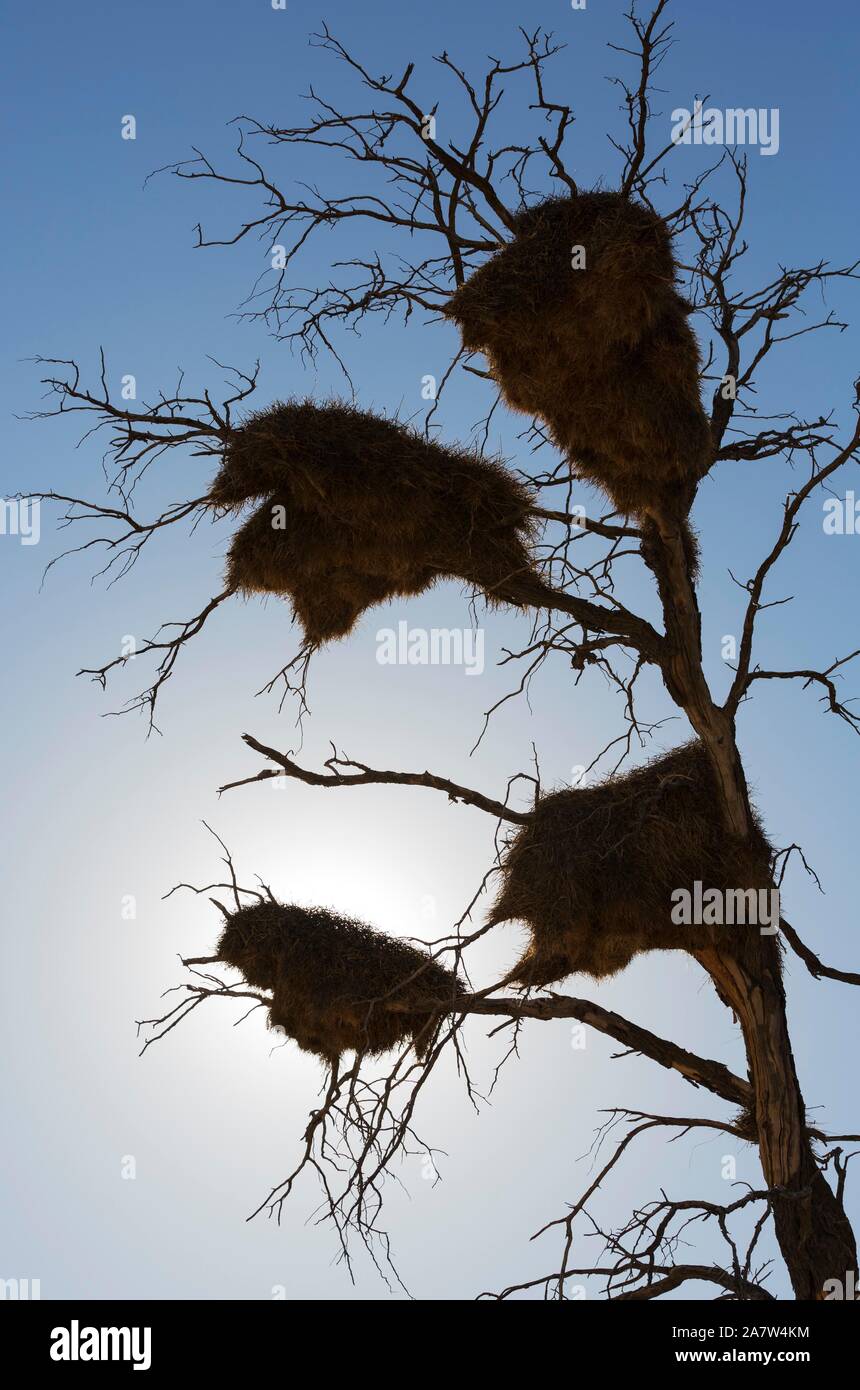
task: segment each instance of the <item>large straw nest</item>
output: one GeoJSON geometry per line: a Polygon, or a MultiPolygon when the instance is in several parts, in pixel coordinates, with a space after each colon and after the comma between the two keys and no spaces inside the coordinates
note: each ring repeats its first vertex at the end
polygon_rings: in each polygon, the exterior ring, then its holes
{"type": "Polygon", "coordinates": [[[465,347],[484,354],[509,406],[544,420],[557,447],[568,454],[578,473],[601,486],[621,512],[638,514],[669,505],[686,509],[707,462],[711,434],[699,397],[699,351],[687,320],[688,306],[676,290],[676,269],[668,227],[656,213],[618,193],[599,191],[549,199],[515,217],[513,239],[481,266],[451,298],[445,312],[459,324],[465,347]],[[572,267],[572,249],[581,245],[585,251],[585,269],[572,267]]]}
{"type": "Polygon", "coordinates": [[[722,829],[715,812],[718,793],[715,775],[703,745],[695,740],[629,774],[613,777],[594,787],[558,790],[539,799],[533,819],[512,839],[502,865],[503,884],[490,918],[493,923],[517,919],[529,926],[531,941],[510,979],[541,987],[579,971],[599,979],[616,974],[642,952],[660,949],[696,950],[713,943],[752,960],[763,947],[758,925],[684,925],[671,921],[672,893],[681,888],[693,893],[697,879],[707,891],[770,888],[770,849],[757,818],[749,841],[733,839],[722,829]]]}
{"type": "Polygon", "coordinates": [[[532,504],[532,494],[499,463],[462,447],[441,445],[402,423],[337,400],[321,403],[299,399],[281,402],[250,416],[229,438],[220,469],[210,488],[210,502],[215,506],[234,507],[278,493],[289,497],[301,508],[347,525],[392,529],[411,541],[429,525],[457,520],[450,511],[485,509],[497,524],[520,522],[532,504]]]}
{"type": "Polygon", "coordinates": [[[442,578],[456,578],[481,589],[490,601],[502,601],[524,575],[536,580],[531,549],[534,537],[533,494],[498,462],[464,449],[443,447],[403,425],[336,401],[321,405],[300,401],[280,403],[248,420],[232,437],[209,497],[213,506],[230,508],[265,499],[236,532],[228,555],[227,580],[244,593],[275,593],[290,599],[310,641],[318,642],[346,635],[362,611],[389,598],[420,593],[442,578]]]}
{"type": "Polygon", "coordinates": [[[357,564],[353,530],[297,508],[288,500],[273,498],[252,513],[235,534],[228,555],[226,581],[246,595],[268,593],[288,598],[309,642],[317,644],[347,635],[365,609],[394,597],[420,593],[438,578],[438,572],[417,564],[404,549],[388,545],[372,560],[365,550],[357,564]],[[386,566],[382,574],[365,573],[371,565],[386,566]]]}
{"type": "Polygon", "coordinates": [[[239,970],[251,987],[272,992],[269,1020],[272,1027],[281,1027],[303,1050],[333,1062],[345,1051],[381,1054],[410,1041],[422,1057],[433,1038],[439,1016],[426,1003],[439,1002],[441,1012],[464,987],[456,975],[425,953],[368,926],[325,909],[263,901],[229,914],[217,947],[217,958],[239,970]]]}

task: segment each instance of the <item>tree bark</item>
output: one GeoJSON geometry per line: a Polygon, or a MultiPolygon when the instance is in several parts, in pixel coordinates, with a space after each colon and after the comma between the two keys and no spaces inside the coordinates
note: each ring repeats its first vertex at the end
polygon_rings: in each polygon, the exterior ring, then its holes
{"type": "MultiPolygon", "coordinates": [[[[769,1189],[775,1190],[773,1210],[777,1238],[797,1300],[822,1299],[826,1281],[836,1279],[842,1284],[857,1268],[856,1242],[844,1209],[819,1168],[811,1144],[789,1036],[779,948],[775,938],[748,935],[732,952],[711,947],[691,952],[710,976],[722,1001],[732,1009],[742,1029],[754,1099],[755,1118],[762,1169],[769,1189]]],[[[701,661],[701,621],[693,581],[692,543],[684,516],[661,510],[653,514],[642,550],[657,580],[663,608],[667,649],[662,668],[667,689],[686,714],[709,753],[720,792],[720,811],[727,833],[748,840],[753,827],[746,782],[736,742],[733,718],[712,700],[701,661]]]]}
{"type": "Polygon", "coordinates": [[[778,949],[774,939],[762,955],[772,958],[759,966],[754,976],[738,958],[711,948],[694,953],[713,980],[721,998],[734,1010],[743,1033],[755,1099],[755,1116],[762,1167],[768,1188],[781,1192],[772,1205],[776,1235],[798,1301],[822,1299],[826,1282],[836,1278],[844,1289],[849,1273],[857,1270],[857,1253],[853,1231],[842,1206],[818,1166],[807,1134],[805,1111],[789,1037],[778,949]]]}

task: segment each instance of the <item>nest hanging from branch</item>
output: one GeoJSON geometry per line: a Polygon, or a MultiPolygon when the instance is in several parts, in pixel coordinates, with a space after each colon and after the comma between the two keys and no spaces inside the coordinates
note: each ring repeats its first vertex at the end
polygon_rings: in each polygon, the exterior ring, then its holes
{"type": "Polygon", "coordinates": [[[234,434],[210,493],[212,506],[235,507],[266,498],[235,533],[228,556],[226,581],[244,593],[273,593],[289,598],[309,640],[316,643],[345,636],[365,609],[391,598],[419,594],[442,578],[455,578],[481,589],[490,602],[506,601],[524,575],[538,585],[531,549],[535,531],[531,493],[499,463],[465,450],[446,448],[397,423],[337,402],[319,406],[306,401],[278,405],[252,418],[234,434]]]}
{"type": "Polygon", "coordinates": [[[699,396],[699,351],[687,320],[688,306],[676,290],[676,269],[668,227],[657,214],[619,193],[598,191],[547,200],[517,215],[514,239],[482,265],[452,296],[445,313],[459,324],[465,347],[484,354],[509,406],[544,420],[557,447],[569,456],[578,473],[602,487],[620,512],[645,516],[658,509],[688,510],[695,486],[709,463],[710,430],[699,396]]]}
{"type": "Polygon", "coordinates": [[[532,821],[515,836],[502,863],[503,885],[490,917],[492,924],[517,919],[530,927],[530,944],[509,978],[525,985],[544,986],[579,971],[600,979],[616,974],[642,952],[663,949],[694,950],[713,943],[749,958],[760,950],[762,939],[758,925],[683,924],[672,920],[673,893],[680,889],[695,894],[695,884],[724,893],[771,888],[771,848],[757,819],[751,839],[742,842],[726,834],[713,811],[719,799],[715,775],[703,744],[696,740],[631,772],[590,788],[560,790],[540,799],[532,821]]]}
{"type": "Polygon", "coordinates": [[[440,1015],[427,1008],[428,1001],[439,1003],[441,1012],[465,988],[456,975],[425,953],[368,926],[325,909],[262,901],[229,914],[217,947],[217,958],[240,971],[250,986],[272,992],[269,1020],[272,1027],[281,1027],[303,1050],[333,1063],[346,1051],[381,1054],[410,1041],[419,1056],[423,1056],[433,1040],[440,1015]]]}
{"type": "Polygon", "coordinates": [[[251,514],[235,534],[228,554],[226,580],[246,595],[268,593],[288,598],[309,642],[316,644],[346,636],[365,610],[392,597],[419,594],[438,578],[438,571],[419,566],[401,547],[390,544],[371,558],[365,546],[357,558],[352,530],[314,513],[302,511],[289,501],[272,498],[251,514]],[[371,566],[382,569],[382,573],[366,573],[371,566]]]}

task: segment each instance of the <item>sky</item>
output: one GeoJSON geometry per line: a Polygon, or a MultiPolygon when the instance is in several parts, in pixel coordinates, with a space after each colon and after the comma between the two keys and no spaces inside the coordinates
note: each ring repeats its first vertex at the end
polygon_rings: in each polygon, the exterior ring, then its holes
{"type": "MultiPolygon", "coordinates": [[[[0,1208],[0,1278],[39,1279],[43,1297],[384,1299],[392,1295],[361,1257],[350,1280],[330,1229],[313,1221],[319,1193],[304,1185],[276,1223],[246,1217],[291,1166],[322,1079],[318,1063],[273,1038],[258,1015],[237,1027],[240,1005],[214,1000],[141,1059],[136,1022],[162,1013],[161,994],[181,979],[178,955],[207,953],[219,924],[207,898],[168,889],[219,879],[218,848],[204,820],[228,843],[244,882],[259,874],[282,898],[345,910],[399,936],[443,934],[461,915],[492,860],[493,822],[420,788],[241,787],[218,800],[217,786],[258,770],[239,735],[295,747],[294,707],[257,692],[299,646],[285,605],[231,602],[184,654],[161,700],[158,737],[136,716],[103,718],[149,681],[139,657],[107,691],[74,674],[198,610],[217,589],[230,527],[167,534],[120,584],[92,583],[93,553],[43,569],[72,540],[45,506],[37,545],[0,534],[6,661],[3,726],[5,918],[0,1095],[6,1123],[0,1208]]],[[[101,449],[69,420],[25,420],[42,402],[35,356],[75,358],[92,374],[103,346],[113,389],[130,372],[145,399],[173,386],[180,366],[194,388],[220,389],[219,362],[246,367],[261,358],[259,403],[294,393],[343,393],[345,381],[330,358],[309,365],[234,312],[265,262],[265,244],[194,250],[194,224],[220,235],[257,211],[244,192],[147,174],[198,149],[229,161],[236,114],[299,125],[308,84],[347,106],[357,93],[331,58],[307,42],[323,21],[376,72],[416,64],[416,86],[456,140],[457,111],[431,57],[444,49],[472,71],[517,50],[519,24],[549,28],[568,45],[554,66],[556,88],[575,109],[573,173],[583,186],[611,186],[619,164],[605,133],[621,131],[612,43],[626,42],[620,4],[592,1],[582,10],[549,0],[403,5],[233,2],[66,5],[17,7],[7,24],[4,253],[3,495],[47,489],[101,497],[101,449]],[[136,116],[136,140],[119,135],[125,115],[136,116]]],[[[725,1114],[725,1107],[592,1032],[580,1048],[568,1023],[533,1024],[478,1115],[450,1071],[433,1078],[417,1127],[438,1150],[440,1182],[427,1181],[422,1154],[407,1159],[386,1220],[405,1282],[417,1298],[465,1298],[554,1269],[558,1248],[528,1238],[588,1184],[599,1111],[625,1105],[672,1114],[725,1114]]],[[[503,651],[528,637],[528,624],[509,613],[481,614],[487,668],[380,666],[375,635],[384,626],[468,626],[468,599],[452,584],[423,597],[369,613],[353,636],[315,658],[301,759],[318,767],[333,743],[372,766],[431,769],[497,796],[538,752],[545,785],[563,784],[620,730],[622,709],[596,673],[574,686],[563,661],[546,667],[525,701],[505,703],[473,756],[484,713],[513,684],[503,651]]],[[[852,260],[860,207],[853,142],[858,29],[856,5],[832,0],[824,13],[796,0],[725,1],[718,7],[676,3],[676,43],[661,73],[665,114],[706,94],[717,107],[779,108],[781,144],[773,157],[752,150],[745,282],[764,283],[784,264],[852,260]]],[[[775,844],[801,843],[825,891],[793,866],[782,898],[788,917],[824,960],[856,969],[857,737],[795,681],[763,684],[739,716],[739,736],[756,802],[775,844]]],[[[722,638],[740,631],[744,582],[774,539],[791,474],[780,463],[722,465],[702,487],[694,518],[702,540],[703,652],[715,691],[728,688],[722,638]]],[[[757,659],[770,669],[822,667],[854,648],[860,535],[827,536],[814,503],[769,595],[794,600],[763,615],[757,659]]],[[[607,984],[574,977],[567,988],[741,1070],[744,1065],[734,1023],[690,960],[650,955],[607,984]]],[[[848,986],[816,982],[787,959],[790,1020],[803,1091],[819,1125],[855,1131],[853,1001],[848,986]]],[[[372,323],[342,346],[361,405],[411,416],[422,410],[421,378],[442,370],[455,345],[453,328],[372,323]]],[[[758,1181],[757,1155],[726,1137],[647,1142],[603,1197],[605,1219],[618,1221],[660,1187],[726,1200],[725,1157],[742,1183],[758,1181]]],[[[791,344],[760,380],[759,412],[829,413],[846,427],[859,355],[856,327],[791,344]]],[[[374,251],[374,232],[357,227],[310,244],[301,263],[302,284],[325,284],[335,258],[374,251]]],[[[487,405],[474,378],[460,379],[437,412],[442,440],[465,440],[487,405]]],[[[199,460],[172,454],[148,483],[142,505],[195,495],[208,474],[199,460]]],[[[270,162],[283,182],[308,177],[338,195],[358,189],[355,170],[274,150],[270,162]]],[[[485,1093],[505,1043],[477,1021],[468,1026],[470,1058],[485,1093]]],[[[521,932],[496,930],[480,961],[486,984],[515,959],[521,932]]],[[[516,466],[527,462],[515,417],[497,413],[492,444],[516,466]]],[[[828,300],[840,318],[857,320],[856,284],[838,284],[828,300]]],[[[515,142],[524,100],[512,90],[498,129],[515,142]]],[[[703,151],[678,149],[675,179],[695,177],[703,151]]],[[[688,737],[681,719],[660,729],[658,748],[688,737]]],[[[649,685],[645,713],[658,719],[672,711],[649,685]]],[[[650,614],[652,594],[627,595],[650,614]]]]}

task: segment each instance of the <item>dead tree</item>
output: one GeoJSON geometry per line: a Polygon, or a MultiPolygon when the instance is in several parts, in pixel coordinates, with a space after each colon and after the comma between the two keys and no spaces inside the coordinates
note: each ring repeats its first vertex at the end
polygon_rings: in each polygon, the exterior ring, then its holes
{"type": "MultiPolygon", "coordinates": [[[[837,684],[857,650],[820,669],[766,670],[755,661],[755,638],[773,570],[797,533],[805,508],[860,452],[860,421],[842,438],[830,411],[814,419],[757,415],[754,388],[763,362],[789,342],[845,326],[832,312],[805,314],[813,293],[858,277],[857,265],[778,266],[765,285],[744,286],[747,161],[731,148],[673,197],[672,142],[653,110],[654,77],[675,40],[661,0],[647,19],[629,12],[630,44],[616,50],[636,64],[636,79],[617,78],[625,124],[605,186],[642,227],[671,232],[683,294],[664,284],[663,322],[682,352],[692,323],[702,348],[695,393],[712,394],[703,430],[664,489],[623,488],[624,458],[609,481],[599,445],[581,448],[583,421],[556,418],[539,372],[479,344],[493,340],[467,327],[441,383],[461,369],[496,392],[472,452],[480,456],[500,400],[530,415],[523,435],[534,452],[554,449],[554,461],[523,473],[530,499],[523,525],[543,527],[528,564],[495,580],[431,554],[428,573],[459,575],[493,601],[509,603],[533,614],[532,640],[508,659],[522,663],[519,691],[551,654],[562,653],[576,672],[598,666],[622,695],[625,722],[610,779],[653,730],[636,717],[636,683],[644,668],[655,668],[705,753],[715,835],[734,855],[769,853],[766,882],[778,884],[789,853],[765,845],[751,807],[736,731],[738,713],[762,680],[799,680],[856,734],[860,724],[837,684]],[[700,482],[727,460],[784,460],[794,474],[761,565],[742,586],[745,608],[736,667],[727,698],[717,697],[703,672],[696,549],[689,520],[700,482]],[[657,589],[662,631],[616,599],[614,569],[624,556],[643,566],[657,589]],[[609,509],[598,519],[571,512],[571,486],[582,477],[603,486],[609,509]]],[[[384,1179],[397,1157],[420,1143],[414,1130],[415,1105],[441,1054],[459,1047],[460,1032],[473,1015],[507,1020],[515,1034],[529,1020],[577,1018],[734,1106],[733,1120],[616,1112],[602,1138],[623,1124],[627,1129],[589,1189],[553,1227],[562,1237],[562,1256],[551,1274],[498,1295],[534,1288],[563,1299],[570,1279],[603,1275],[608,1297],[650,1300],[692,1281],[709,1281],[723,1298],[770,1298],[755,1260],[759,1236],[770,1218],[797,1299],[813,1299],[857,1267],[856,1242],[843,1206],[847,1161],[840,1143],[858,1136],[828,1136],[808,1123],[788,1031],[779,939],[763,936],[743,950],[700,935],[686,944],[743,1031],[748,1067],[744,1078],[585,1000],[544,988],[573,971],[559,966],[514,995],[499,985],[473,993],[462,983],[470,945],[491,927],[463,928],[474,902],[450,936],[430,945],[434,959],[448,953],[457,988],[440,1013],[439,993],[425,1004],[437,1030],[418,1056],[407,1047],[380,1077],[361,1047],[348,1070],[332,1061],[325,1097],[307,1129],[300,1163],[261,1206],[278,1214],[302,1171],[316,1172],[346,1259],[353,1232],[386,1264],[390,1246],[380,1220],[384,1179]],[[758,1143],[762,1187],[725,1206],[664,1197],[635,1212],[623,1230],[601,1231],[588,1204],[639,1135],[661,1126],[676,1134],[710,1126],[758,1143]],[[692,1223],[713,1224],[730,1251],[725,1265],[679,1262],[678,1238],[692,1223]],[[584,1223],[603,1241],[603,1259],[583,1268],[573,1257],[575,1231],[584,1223]],[[758,1211],[748,1249],[739,1250],[729,1224],[736,1211],[758,1211]]],[[[234,244],[256,236],[283,249],[277,267],[258,280],[240,312],[307,355],[332,352],[352,385],[338,329],[359,327],[366,316],[448,316],[464,326],[471,289],[541,221],[606,195],[579,189],[564,162],[575,112],[550,95],[550,66],[560,47],[545,33],[522,31],[522,53],[507,63],[495,58],[476,82],[444,52],[435,61],[466,107],[461,136],[442,139],[411,62],[400,74],[375,76],[326,29],[315,40],[339,61],[364,98],[346,112],[312,91],[313,116],[304,126],[284,127],[239,117],[235,167],[222,171],[202,153],[171,168],[178,179],[223,182],[251,200],[237,229],[212,237],[197,228],[199,246],[234,244]],[[336,263],[326,287],[294,284],[294,268],[308,239],[343,222],[366,230],[370,247],[393,228],[395,248],[336,263]],[[359,165],[361,193],[284,190],[264,164],[262,151],[313,146],[322,167],[359,165]],[[512,85],[523,100],[522,143],[493,144],[494,115],[512,85]]],[[[113,404],[105,380],[88,389],[75,363],[61,363],[45,379],[55,399],[43,413],[83,412],[110,431],[111,495],[108,504],[61,496],[67,523],[103,519],[117,528],[83,543],[108,548],[108,571],[123,574],[162,528],[224,514],[236,501],[212,484],[149,522],[134,516],[134,484],[164,451],[187,446],[226,465],[250,425],[235,415],[256,387],[256,372],[240,374],[223,404],[177,391],[134,413],[113,404]]],[[[524,809],[430,773],[373,769],[336,751],[320,772],[246,734],[245,742],[265,763],[246,783],[281,776],[329,789],[381,784],[427,786],[525,833],[541,805],[537,778],[534,807],[524,809]]],[[[218,955],[194,961],[179,1005],[151,1025],[153,1042],[211,997],[235,997],[272,1010],[268,989],[230,985],[215,970],[218,955]]],[[[183,646],[241,583],[236,577],[175,633],[160,629],[148,646],[160,662],[153,685],[132,704],[150,714],[183,646]]],[[[858,974],[825,966],[784,919],[781,938],[817,975],[857,985],[858,974]]],[[[316,632],[275,677],[302,697],[316,632]]],[[[227,854],[230,916],[248,902],[227,854]]],[[[640,351],[627,318],[618,327],[619,353],[640,351]]],[[[367,571],[356,563],[362,607],[376,601],[367,571]]],[[[518,340],[517,352],[540,363],[539,343],[518,340]]],[[[104,684],[118,660],[88,673],[104,684]]],[[[421,576],[388,591],[418,593],[421,576]]],[[[325,508],[307,512],[322,537],[325,508]]],[[[278,493],[260,484],[246,499],[278,493]]],[[[501,313],[498,341],[511,335],[501,313]]],[[[424,425],[430,441],[435,402],[424,425]]]]}

